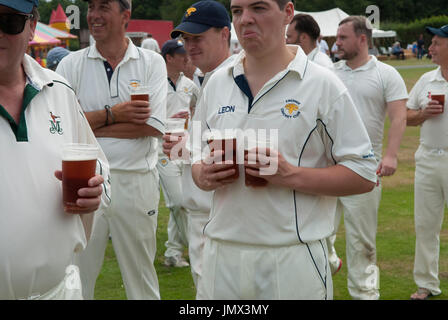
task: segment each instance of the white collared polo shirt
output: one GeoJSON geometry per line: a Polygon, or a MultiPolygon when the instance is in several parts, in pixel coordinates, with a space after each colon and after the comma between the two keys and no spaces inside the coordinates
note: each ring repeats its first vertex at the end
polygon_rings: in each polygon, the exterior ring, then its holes
{"type": "MultiPolygon", "coordinates": [[[[153,51],[136,47],[129,39],[129,44],[124,57],[114,71],[108,66],[106,61],[97,50],[95,45],[75,52],[64,58],[58,66],[57,71],[69,81],[77,95],[84,112],[103,110],[106,105],[113,106],[118,103],[130,101],[130,95],[129,86],[135,84],[150,87],[150,100],[151,116],[146,123],[163,133],[166,114],[167,82],[167,74],[165,62],[161,56],[153,51]]],[[[135,139],[101,138],[97,138],[109,161],[111,168],[117,170],[139,172],[146,172],[155,168],[158,158],[157,146],[158,142],[155,137],[143,137],[135,139]]]]}
{"type": "Polygon", "coordinates": [[[423,74],[411,90],[409,99],[407,103],[407,108],[415,110],[427,108],[426,107],[429,101],[429,92],[434,93],[445,93],[445,108],[443,113],[433,118],[425,120],[421,126],[420,137],[420,143],[430,149],[447,149],[448,147],[448,95],[448,84],[447,80],[443,78],[440,66],[437,69],[423,74]]]}
{"type": "Polygon", "coordinates": [[[194,95],[197,99],[199,95],[199,89],[194,83],[194,82],[187,77],[182,73],[181,73],[175,85],[172,81],[168,80],[167,109],[167,118],[169,118],[173,115],[185,109],[189,110],[190,102],[194,95]]]}
{"type": "MultiPolygon", "coordinates": [[[[17,125],[4,107],[0,106],[0,174],[1,180],[0,189],[0,299],[17,299],[41,295],[58,285],[64,279],[66,267],[72,263],[74,251],[84,248],[87,244],[84,228],[79,215],[65,213],[63,209],[62,196],[62,183],[54,175],[54,171],[62,169],[62,146],[66,143],[83,143],[98,144],[73,91],[61,76],[47,69],[43,69],[36,61],[26,54],[22,63],[27,79],[20,121],[17,125]]],[[[96,172],[104,176],[102,206],[108,206],[110,202],[110,192],[108,163],[104,154],[100,149],[96,172]]]]}
{"type": "Polygon", "coordinates": [[[342,81],[346,86],[365,125],[374,149],[376,159],[379,161],[382,157],[382,147],[385,119],[387,112],[387,103],[408,98],[406,86],[403,79],[395,68],[379,61],[374,56],[370,56],[370,60],[365,65],[353,70],[346,64],[346,60],[341,60],[335,64],[335,73],[342,81]]]}
{"type": "Polygon", "coordinates": [[[308,58],[315,63],[316,63],[331,70],[334,70],[334,65],[332,61],[329,56],[325,53],[321,52],[317,46],[315,49],[311,51],[308,55],[308,58]]]}
{"type": "MultiPolygon", "coordinates": [[[[221,130],[238,128],[244,130],[257,128],[266,129],[269,136],[271,130],[276,130],[278,137],[278,150],[290,164],[303,167],[322,168],[337,164],[343,165],[372,182],[376,181],[375,169],[377,165],[367,133],[346,88],[333,72],[309,61],[302,50],[298,47],[296,56],[285,70],[280,72],[267,82],[254,98],[251,93],[244,72],[243,62],[244,52],[232,66],[220,69],[210,79],[199,102],[200,106],[203,132],[214,129],[221,130]]],[[[307,195],[293,190],[269,184],[262,188],[245,187],[243,166],[240,164],[240,176],[237,181],[214,191],[210,220],[205,229],[205,234],[213,239],[255,245],[280,246],[290,245],[323,239],[332,233],[336,201],[336,197],[307,195]]],[[[195,151],[194,162],[202,159],[195,151]]]]}

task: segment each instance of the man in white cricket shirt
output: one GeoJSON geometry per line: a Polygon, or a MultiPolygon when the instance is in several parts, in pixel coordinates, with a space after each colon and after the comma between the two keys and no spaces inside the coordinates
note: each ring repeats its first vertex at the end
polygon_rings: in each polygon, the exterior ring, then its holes
{"type": "Polygon", "coordinates": [[[161,53],[161,51],[158,43],[156,39],[153,38],[152,34],[148,34],[146,39],[143,40],[141,44],[141,46],[142,48],[154,51],[158,53],[161,53]]]}
{"type": "Polygon", "coordinates": [[[129,38],[125,37],[126,27],[130,19],[131,9],[129,0],[89,0],[87,19],[89,29],[95,40],[95,45],[71,54],[62,60],[57,69],[71,83],[89,122],[110,163],[112,182],[112,191],[116,196],[108,209],[103,211],[94,228],[92,238],[87,248],[80,256],[79,262],[83,284],[87,287],[85,298],[93,299],[95,283],[103,263],[104,255],[110,233],[119,265],[128,299],[160,299],[158,280],[154,264],[156,249],[156,235],[159,198],[159,177],[156,166],[158,160],[157,139],[164,131],[164,122],[166,117],[167,73],[165,63],[161,55],[152,51],[136,47],[129,38]],[[130,101],[130,86],[149,86],[150,101],[130,101]]]}
{"type": "MultiPolygon", "coordinates": [[[[230,63],[233,59],[229,52],[231,21],[226,9],[223,5],[215,1],[199,1],[186,10],[181,23],[171,33],[171,38],[176,38],[181,34],[185,44],[185,48],[193,64],[205,74],[202,80],[201,92],[214,72],[230,63]]],[[[185,164],[183,168],[182,182],[184,199],[182,206],[187,209],[188,215],[189,237],[189,255],[193,279],[197,289],[202,268],[201,259],[205,239],[203,232],[204,227],[208,221],[212,197],[212,193],[203,191],[196,186],[192,179],[191,172],[191,164],[185,164]]],[[[169,136],[164,136],[164,153],[169,155],[172,149],[178,142],[169,140],[169,136]]],[[[196,110],[192,118],[192,122],[197,121],[198,110],[196,110]]],[[[191,134],[192,125],[189,129],[191,134]]]]}
{"type": "MultiPolygon", "coordinates": [[[[351,16],[340,22],[336,41],[339,57],[342,61],[335,64],[335,72],[346,86],[352,98],[370,137],[377,162],[378,185],[369,193],[339,198],[335,224],[337,226],[343,211],[346,233],[346,243],[348,278],[348,289],[351,296],[355,299],[379,299],[379,272],[376,262],[376,237],[378,209],[381,197],[381,186],[380,177],[393,175],[397,168],[397,156],[403,133],[406,127],[406,101],[408,97],[406,86],[402,78],[394,68],[379,61],[373,56],[368,54],[368,50],[372,37],[372,28],[369,21],[365,17],[359,16],[351,16]],[[382,146],[384,125],[386,114],[390,120],[390,125],[386,150],[382,158],[382,146]]],[[[328,249],[334,253],[330,258],[333,270],[337,267],[338,260],[335,251],[328,249]]],[[[329,248],[335,244],[330,241],[329,248]]]]}
{"type": "Polygon", "coordinates": [[[296,14],[287,28],[286,37],[286,43],[299,45],[311,61],[333,70],[333,63],[328,55],[320,51],[320,49],[317,45],[317,40],[320,34],[320,30],[319,26],[312,16],[305,14],[296,14]]]}
{"type": "MultiPolygon", "coordinates": [[[[278,0],[231,0],[231,10],[237,36],[244,50],[231,65],[216,71],[204,89],[198,108],[201,112],[202,130],[248,129],[267,129],[271,138],[278,137],[277,148],[258,149],[261,159],[267,158],[271,162],[251,164],[246,161],[246,174],[267,179],[268,185],[259,188],[245,187],[243,165],[238,180],[228,178],[234,174],[233,164],[211,163],[209,158],[222,155],[218,152],[201,161],[201,153],[194,152],[193,179],[202,190],[214,191],[210,220],[205,228],[206,242],[203,255],[203,271],[197,298],[202,299],[333,299],[332,283],[324,240],[333,230],[334,213],[337,196],[370,191],[374,186],[376,165],[368,135],[345,87],[333,72],[309,61],[299,46],[287,46],[284,39],[285,29],[295,15],[292,1],[278,0]],[[270,175],[260,175],[272,166],[278,169],[270,175]]],[[[251,149],[248,156],[254,155],[257,149],[251,149]]]]}
{"type": "Polygon", "coordinates": [[[414,269],[414,280],[419,289],[410,298],[414,300],[422,300],[441,293],[438,267],[440,246],[439,236],[444,216],[444,208],[448,201],[448,117],[447,113],[448,85],[448,24],[440,28],[427,27],[426,30],[433,35],[432,42],[429,50],[433,62],[439,65],[437,69],[426,73],[419,79],[411,91],[409,100],[407,104],[408,109],[407,120],[409,126],[421,126],[420,135],[420,144],[415,154],[416,167],[415,172],[414,195],[414,212],[416,239],[414,269]],[[444,104],[436,100],[438,94],[444,97],[444,104]]]}
{"type": "Polygon", "coordinates": [[[63,208],[61,178],[62,148],[65,143],[84,143],[98,145],[73,91],[64,78],[50,70],[42,68],[38,63],[25,53],[29,43],[33,38],[39,15],[37,8],[39,0],[0,0],[0,161],[1,165],[0,174],[1,183],[0,200],[0,299],[82,299],[82,290],[78,269],[73,263],[75,253],[84,249],[90,236],[95,211],[101,206],[108,207],[110,194],[108,162],[100,147],[97,165],[97,174],[89,180],[89,187],[78,190],[77,205],[86,208],[89,214],[76,214],[65,212],[63,208]]]}
{"type": "MultiPolygon", "coordinates": [[[[160,177],[160,181],[164,195],[165,202],[170,211],[168,226],[168,240],[165,242],[166,250],[164,254],[165,258],[164,264],[167,266],[182,267],[186,267],[190,265],[183,257],[184,247],[188,246],[188,219],[186,211],[182,206],[182,163],[178,161],[170,161],[169,157],[163,153],[162,143],[164,143],[160,137],[159,144],[159,158],[157,166],[160,177]]],[[[199,90],[192,80],[188,79],[183,73],[187,66],[188,58],[183,42],[180,40],[172,39],[165,42],[162,48],[162,54],[166,63],[168,77],[167,118],[183,118],[189,120],[190,110],[190,102],[194,96],[196,100],[199,94],[199,90]]]]}

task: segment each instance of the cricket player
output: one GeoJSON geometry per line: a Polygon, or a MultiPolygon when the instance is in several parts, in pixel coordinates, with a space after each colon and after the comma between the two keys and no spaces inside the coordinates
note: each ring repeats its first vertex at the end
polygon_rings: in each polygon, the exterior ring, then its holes
{"type": "MultiPolygon", "coordinates": [[[[162,143],[164,143],[160,137],[159,142],[159,158],[157,166],[166,205],[170,209],[170,214],[168,224],[168,239],[165,243],[166,248],[164,264],[169,267],[186,267],[190,265],[183,256],[184,247],[188,245],[188,219],[186,211],[182,206],[182,163],[178,161],[171,161],[168,156],[163,153],[162,143]]],[[[162,55],[166,63],[168,78],[167,113],[167,118],[185,118],[188,126],[190,115],[190,102],[199,95],[199,90],[192,80],[186,77],[183,72],[186,68],[188,61],[188,57],[183,44],[181,40],[172,39],[165,42],[162,48],[162,55]]]]}
{"type": "MultiPolygon", "coordinates": [[[[397,156],[402,137],[406,127],[406,101],[408,97],[407,91],[404,81],[394,68],[377,60],[376,57],[368,54],[369,45],[372,39],[372,28],[368,20],[361,16],[351,16],[340,22],[336,40],[340,60],[335,66],[335,72],[346,86],[366,128],[373,146],[375,157],[379,164],[377,170],[378,176],[378,185],[369,193],[344,197],[339,198],[335,225],[339,224],[340,217],[343,211],[346,233],[346,244],[349,294],[355,299],[379,299],[379,272],[376,262],[376,240],[377,218],[381,195],[381,177],[390,176],[396,172],[398,160],[397,156]],[[386,115],[390,118],[390,125],[386,150],[382,158],[382,146],[384,126],[386,115]]],[[[338,260],[334,250],[329,250],[334,252],[332,257],[333,269],[337,266],[338,260]]],[[[332,242],[329,246],[334,247],[332,242]]]]}
{"type": "Polygon", "coordinates": [[[203,254],[203,271],[197,299],[332,299],[333,293],[325,240],[332,232],[337,196],[371,191],[376,181],[375,169],[377,165],[366,130],[345,87],[333,72],[310,61],[299,46],[286,46],[284,38],[285,28],[293,20],[294,8],[292,1],[278,0],[231,0],[231,11],[237,36],[244,50],[231,65],[217,71],[208,82],[199,103],[203,132],[229,130],[268,130],[270,139],[277,137],[277,148],[251,148],[245,159],[246,170],[241,164],[239,178],[228,178],[236,174],[232,164],[211,162],[222,156],[222,151],[210,154],[203,158],[201,152],[194,152],[192,172],[195,183],[203,190],[214,191],[210,218],[205,228],[206,241],[203,254]],[[254,188],[245,186],[245,174],[264,178],[269,183],[264,187],[254,188]],[[259,160],[254,164],[247,160],[257,154],[259,160]],[[273,167],[278,170],[268,172],[273,167]]]}
{"type": "Polygon", "coordinates": [[[300,45],[302,49],[311,61],[333,70],[333,63],[328,55],[320,51],[320,49],[317,45],[317,40],[320,35],[320,27],[311,15],[303,14],[296,14],[290,24],[288,25],[286,35],[286,43],[300,45]]]}
{"type": "Polygon", "coordinates": [[[435,70],[425,73],[417,82],[411,91],[409,100],[407,104],[407,123],[411,126],[421,126],[420,135],[420,144],[415,154],[416,163],[414,189],[414,211],[416,238],[414,269],[414,280],[419,289],[410,298],[414,300],[423,300],[429,297],[441,294],[438,265],[439,259],[440,241],[439,236],[444,216],[444,209],[448,199],[448,117],[447,113],[448,83],[448,24],[440,28],[426,27],[427,31],[433,36],[429,51],[433,62],[440,66],[435,70]]]}
{"type": "Polygon", "coordinates": [[[94,228],[92,238],[87,249],[78,257],[86,299],[93,299],[95,283],[103,263],[104,255],[110,234],[119,265],[128,299],[160,299],[159,286],[154,263],[156,251],[156,234],[159,199],[159,176],[156,166],[158,160],[157,139],[164,131],[164,122],[166,117],[167,73],[165,63],[161,55],[153,51],[137,47],[125,35],[131,12],[131,3],[127,0],[88,0],[87,22],[91,33],[95,39],[95,43],[89,47],[72,53],[63,59],[56,70],[70,81],[89,122],[110,163],[113,192],[116,196],[110,207],[102,212],[94,228]],[[130,86],[150,86],[150,102],[141,100],[131,101],[130,94],[130,86]]]}
{"type": "Polygon", "coordinates": [[[77,205],[86,209],[87,214],[64,213],[61,181],[62,149],[65,143],[98,144],[72,89],[64,78],[50,70],[42,68],[34,59],[25,53],[29,43],[34,37],[36,25],[39,19],[38,0],[0,0],[0,177],[1,181],[0,202],[0,299],[55,299],[59,300],[74,299],[83,299],[79,271],[74,264],[75,253],[84,249],[90,236],[95,212],[99,207],[105,208],[110,204],[109,164],[100,148],[97,164],[97,174],[89,180],[89,187],[78,190],[77,205]]]}
{"type": "MultiPolygon", "coordinates": [[[[201,90],[200,95],[214,72],[232,62],[234,57],[229,55],[231,21],[226,9],[223,5],[215,1],[200,1],[193,4],[187,9],[181,22],[171,33],[172,38],[182,37],[185,43],[185,48],[193,64],[204,73],[201,83],[201,90]]],[[[187,209],[189,230],[188,234],[189,242],[189,255],[193,279],[197,289],[202,270],[202,252],[205,240],[203,230],[209,219],[209,215],[212,198],[212,192],[206,192],[198,188],[191,178],[191,163],[183,166],[182,184],[184,196],[182,206],[187,209]]],[[[180,141],[171,141],[169,136],[164,135],[164,154],[170,155],[173,148],[180,141]]],[[[192,122],[197,121],[198,110],[196,110],[192,118],[192,122]]],[[[189,129],[191,134],[192,125],[189,129]]],[[[185,139],[182,143],[186,143],[185,139]]]]}

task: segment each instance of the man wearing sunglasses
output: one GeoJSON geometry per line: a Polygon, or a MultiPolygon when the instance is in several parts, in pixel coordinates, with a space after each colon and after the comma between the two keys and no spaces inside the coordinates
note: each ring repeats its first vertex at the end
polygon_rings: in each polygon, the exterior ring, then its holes
{"type": "Polygon", "coordinates": [[[158,280],[154,264],[156,249],[156,235],[159,198],[159,176],[156,166],[158,160],[157,139],[164,131],[164,123],[166,116],[167,80],[166,66],[162,56],[155,52],[137,47],[125,36],[126,28],[131,16],[131,2],[127,0],[88,0],[87,22],[90,32],[95,40],[95,44],[87,48],[72,53],[61,61],[56,71],[68,79],[76,94],[91,126],[110,163],[114,198],[110,207],[100,213],[92,234],[92,239],[86,249],[80,256],[80,267],[84,298],[93,300],[95,283],[101,269],[110,233],[121,272],[128,299],[160,299],[158,280]],[[130,94],[130,86],[149,86],[149,102],[141,100],[131,101],[130,94]]]}
{"type": "Polygon", "coordinates": [[[73,92],[69,87],[66,80],[52,71],[43,68],[29,56],[25,54],[28,44],[33,38],[39,15],[37,10],[38,0],[0,0],[0,161],[1,165],[0,174],[1,185],[0,196],[0,299],[82,299],[78,268],[71,264],[75,253],[86,247],[93,221],[93,213],[101,205],[105,207],[109,204],[108,163],[104,154],[100,152],[97,168],[102,168],[102,175],[96,175],[88,181],[90,187],[79,189],[77,204],[92,213],[80,215],[64,212],[62,201],[61,168],[61,150],[64,143],[81,143],[98,144],[73,92]]]}

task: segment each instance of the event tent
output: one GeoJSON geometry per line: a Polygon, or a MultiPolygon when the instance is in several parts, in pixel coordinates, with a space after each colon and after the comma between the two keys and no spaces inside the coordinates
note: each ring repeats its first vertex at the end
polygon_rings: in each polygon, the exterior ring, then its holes
{"type": "MultiPolygon", "coordinates": [[[[321,30],[321,35],[324,37],[335,37],[338,29],[339,22],[349,16],[346,12],[338,8],[334,8],[329,10],[317,12],[311,12],[295,11],[295,14],[302,13],[311,15],[315,19],[319,26],[321,30]]],[[[397,32],[393,31],[385,31],[377,29],[373,29],[373,38],[390,37],[395,37],[397,32]]],[[[231,38],[232,42],[238,42],[236,34],[232,23],[231,38]]]]}

